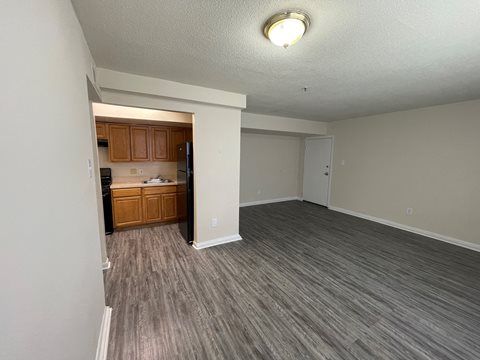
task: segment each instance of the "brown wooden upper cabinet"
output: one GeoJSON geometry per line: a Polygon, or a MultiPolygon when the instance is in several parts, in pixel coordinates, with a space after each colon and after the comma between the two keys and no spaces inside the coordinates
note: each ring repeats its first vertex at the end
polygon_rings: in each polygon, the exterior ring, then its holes
{"type": "Polygon", "coordinates": [[[97,139],[106,140],[108,139],[107,126],[107,124],[102,122],[96,122],[96,135],[97,139]]]}
{"type": "Polygon", "coordinates": [[[185,129],[183,128],[175,128],[171,130],[171,139],[170,160],[173,161],[177,161],[177,145],[181,144],[185,142],[185,129]]]}
{"type": "Polygon", "coordinates": [[[170,133],[170,129],[163,127],[150,127],[152,143],[152,161],[169,161],[170,133]]]}
{"type": "Polygon", "coordinates": [[[108,124],[109,140],[109,153],[110,161],[115,162],[126,162],[131,161],[130,140],[130,126],[121,124],[108,124]]]}
{"type": "MultiPolygon", "coordinates": [[[[96,128],[97,138],[100,140],[108,140],[108,144],[110,161],[115,162],[167,161],[177,161],[177,145],[184,143],[186,141],[192,141],[192,129],[166,126],[156,126],[116,123],[108,123],[101,121],[96,121],[96,128]]],[[[102,117],[97,117],[97,119],[107,119],[102,117]]]]}
{"type": "Polygon", "coordinates": [[[131,161],[150,161],[150,130],[148,126],[130,126],[131,152],[131,161]]]}
{"type": "Polygon", "coordinates": [[[193,142],[193,133],[192,128],[185,128],[185,141],[188,142],[193,142]]]}

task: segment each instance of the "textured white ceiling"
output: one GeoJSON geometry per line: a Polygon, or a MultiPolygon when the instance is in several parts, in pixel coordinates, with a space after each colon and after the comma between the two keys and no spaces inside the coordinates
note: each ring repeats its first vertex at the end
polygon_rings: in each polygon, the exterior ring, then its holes
{"type": "Polygon", "coordinates": [[[78,15],[97,66],[115,70],[247,94],[247,111],[252,112],[326,121],[471,99],[480,97],[480,0],[305,0],[297,1],[275,0],[142,0],[72,0],[78,15]],[[286,8],[299,8],[311,15],[312,27],[299,43],[287,49],[276,47],[263,37],[262,24],[271,15],[286,8]],[[303,86],[308,88],[307,94],[302,91],[303,86]]]}

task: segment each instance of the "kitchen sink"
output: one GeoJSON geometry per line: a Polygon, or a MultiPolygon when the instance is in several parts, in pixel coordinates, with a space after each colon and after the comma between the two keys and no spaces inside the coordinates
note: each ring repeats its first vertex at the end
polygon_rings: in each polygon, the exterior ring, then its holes
{"type": "Polygon", "coordinates": [[[172,183],[173,181],[173,180],[161,178],[151,178],[153,179],[145,180],[144,183],[147,184],[151,184],[168,183],[172,183]]]}

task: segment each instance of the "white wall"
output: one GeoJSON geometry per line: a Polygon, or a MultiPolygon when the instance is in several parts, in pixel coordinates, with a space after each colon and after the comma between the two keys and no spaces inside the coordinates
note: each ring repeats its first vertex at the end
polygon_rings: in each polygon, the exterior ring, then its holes
{"type": "MultiPolygon", "coordinates": [[[[196,102],[177,100],[139,93],[125,92],[129,85],[124,88],[116,90],[102,89],[102,98],[106,103],[194,113],[193,130],[194,155],[195,219],[195,243],[199,246],[203,243],[221,238],[238,236],[239,226],[239,189],[240,167],[240,131],[241,109],[232,107],[212,105],[196,102]],[[219,218],[217,227],[211,227],[211,221],[213,217],[219,218]]],[[[133,75],[127,74],[128,81],[136,83],[131,87],[143,92],[151,88],[152,84],[150,80],[143,91],[142,83],[145,77],[137,77],[133,75]]],[[[222,102],[229,99],[228,95],[222,102]]],[[[123,80],[117,83],[124,84],[123,80]]]]}
{"type": "Polygon", "coordinates": [[[99,227],[98,229],[100,241],[100,245],[102,264],[102,269],[106,269],[111,265],[108,256],[107,252],[105,228],[103,198],[102,193],[100,173],[100,166],[98,157],[98,153],[95,118],[93,112],[93,101],[99,101],[99,90],[95,87],[89,79],[88,84],[88,91],[90,103],[89,107],[91,135],[91,144],[93,156],[93,169],[95,173],[96,202],[97,204],[97,215],[99,227]]]}
{"type": "Polygon", "coordinates": [[[325,135],[327,131],[327,123],[324,122],[308,120],[267,115],[242,112],[242,121],[241,123],[242,129],[255,131],[262,130],[270,133],[275,132],[279,134],[291,135],[295,134],[300,136],[313,135],[325,135]]]}
{"type": "Polygon", "coordinates": [[[480,100],[340,121],[329,123],[328,132],[335,136],[334,160],[332,184],[332,206],[354,211],[479,245],[480,235],[480,100]],[[406,215],[406,208],[413,208],[413,216],[406,215]]]}
{"type": "Polygon", "coordinates": [[[242,112],[241,127],[242,131],[241,182],[241,204],[248,204],[271,200],[296,197],[302,197],[303,189],[304,137],[309,136],[326,135],[328,123],[308,120],[242,112]],[[274,180],[279,177],[283,180],[274,180]]]}
{"type": "Polygon", "coordinates": [[[92,60],[70,2],[53,0],[37,1],[20,0],[3,2],[0,14],[2,54],[0,60],[3,71],[2,78],[0,116],[3,125],[0,134],[0,155],[3,168],[1,179],[2,190],[0,237],[0,270],[2,286],[0,300],[0,358],[22,360],[40,359],[57,360],[69,359],[76,360],[94,359],[101,320],[105,304],[102,277],[95,186],[94,178],[89,178],[87,171],[87,159],[93,158],[86,78],[86,73],[90,74],[92,60]]]}
{"type": "Polygon", "coordinates": [[[240,203],[243,204],[253,203],[261,201],[288,198],[295,198],[299,196],[300,181],[303,170],[303,165],[301,162],[303,151],[303,139],[299,137],[251,133],[242,131],[241,140],[241,161],[240,184],[240,203]]]}

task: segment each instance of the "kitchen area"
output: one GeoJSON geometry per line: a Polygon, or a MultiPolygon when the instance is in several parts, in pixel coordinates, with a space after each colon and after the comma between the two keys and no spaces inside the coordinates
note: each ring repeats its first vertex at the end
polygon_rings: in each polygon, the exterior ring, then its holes
{"type": "Polygon", "coordinates": [[[191,114],[175,113],[166,111],[119,107],[113,105],[97,104],[94,108],[96,134],[98,147],[98,163],[100,170],[103,209],[106,235],[128,229],[166,224],[178,223],[181,235],[190,245],[193,241],[193,146],[191,114]]]}

